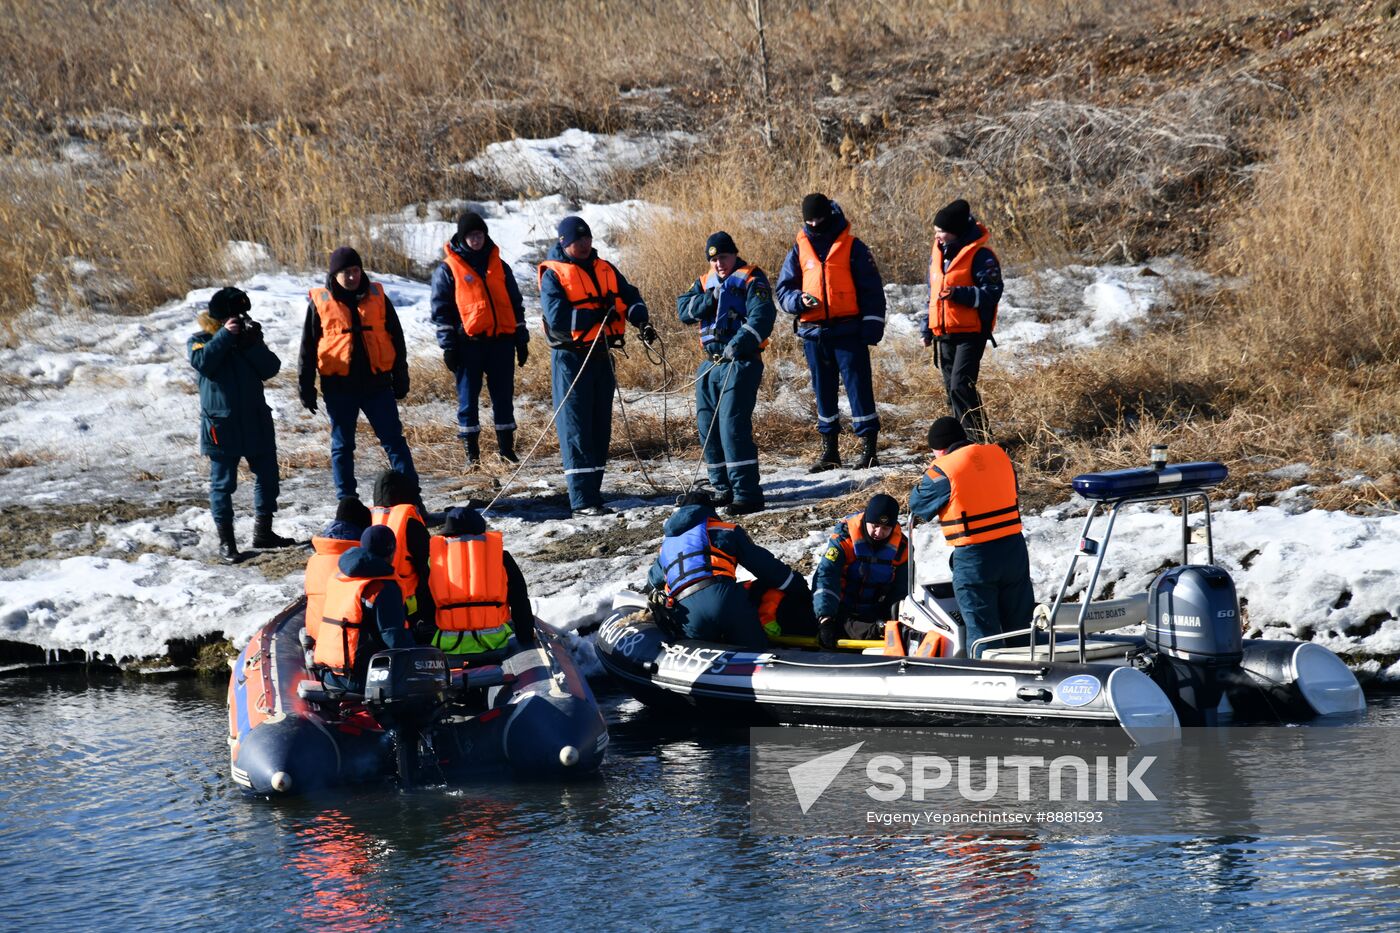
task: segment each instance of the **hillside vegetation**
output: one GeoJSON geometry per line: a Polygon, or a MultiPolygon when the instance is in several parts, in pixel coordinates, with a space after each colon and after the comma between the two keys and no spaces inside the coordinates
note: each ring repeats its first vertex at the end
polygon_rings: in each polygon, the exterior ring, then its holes
{"type": "MultiPolygon", "coordinates": [[[[1400,444],[1390,433],[1400,417],[1400,197],[1397,2],[1010,0],[844,4],[814,0],[701,0],[692,4],[371,2],[14,2],[0,10],[0,319],[38,302],[136,312],[221,277],[227,240],[256,240],[291,267],[318,267],[336,242],[362,240],[366,216],[434,199],[518,195],[449,169],[496,140],[561,132],[686,128],[706,141],[691,154],[656,169],[614,175],[612,195],[646,197],[676,211],[628,237],[629,273],[648,295],[674,296],[695,273],[698,241],[710,228],[729,228],[752,259],[772,269],[783,256],[802,193],[819,188],[840,199],[892,282],[922,280],[935,210],[953,196],[967,196],[991,230],[1010,272],[1071,260],[1129,262],[1179,252],[1240,284],[1207,300],[1184,297],[1148,336],[1032,369],[987,371],[982,385],[998,435],[1013,447],[1032,495],[1080,468],[1142,462],[1148,442],[1168,440],[1177,457],[1223,457],[1261,501],[1281,483],[1262,474],[1282,464],[1311,462],[1323,505],[1394,509],[1400,444]]],[[[921,348],[886,346],[880,395],[938,408],[943,394],[921,348]]],[[[409,272],[408,260],[381,246],[365,250],[372,269],[409,272]]],[[[772,422],[769,442],[802,439],[801,425],[772,422]]],[[[633,384],[656,385],[638,360],[633,384]]],[[[542,360],[532,360],[529,379],[541,383],[542,360]]]]}

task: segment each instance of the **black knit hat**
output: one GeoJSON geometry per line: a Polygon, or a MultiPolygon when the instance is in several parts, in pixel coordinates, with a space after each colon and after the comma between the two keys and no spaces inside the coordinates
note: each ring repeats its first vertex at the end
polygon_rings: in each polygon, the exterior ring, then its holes
{"type": "Polygon", "coordinates": [[[362,501],[355,497],[348,497],[338,501],[335,519],[362,528],[368,527],[371,523],[371,515],[369,509],[362,501]]]}
{"type": "Polygon", "coordinates": [[[823,193],[811,193],[804,198],[802,204],[802,214],[804,222],[825,220],[833,214],[832,202],[823,193]]]}
{"type": "Polygon", "coordinates": [[[732,237],[726,232],[718,231],[710,235],[706,242],[706,259],[712,259],[721,254],[738,255],[738,249],[732,237]]]}
{"type": "Polygon", "coordinates": [[[949,416],[944,416],[935,420],[929,429],[928,440],[931,449],[938,450],[946,450],[957,442],[969,440],[965,430],[959,419],[949,416]]]}
{"type": "Polygon", "coordinates": [[[571,215],[562,219],[557,226],[557,232],[561,245],[565,247],[582,238],[592,236],[590,226],[580,217],[571,215]]]}
{"type": "Polygon", "coordinates": [[[881,493],[872,497],[869,501],[863,515],[863,522],[887,526],[893,526],[897,524],[899,510],[897,501],[891,496],[881,493]]]}
{"type": "Polygon", "coordinates": [[[473,232],[487,233],[487,225],[484,219],[477,213],[473,211],[468,211],[461,214],[457,220],[457,235],[464,244],[468,235],[473,232]]]}
{"type": "Polygon", "coordinates": [[[402,504],[414,504],[418,491],[402,472],[390,469],[380,473],[376,479],[373,492],[375,505],[381,507],[390,507],[402,504]]]}
{"type": "Polygon", "coordinates": [[[333,277],[343,270],[352,267],[364,268],[360,256],[354,248],[347,246],[342,246],[335,249],[331,254],[329,262],[329,275],[333,277]]]}
{"type": "Polygon", "coordinates": [[[248,312],[251,307],[250,301],[246,293],[236,287],[226,287],[219,290],[209,299],[207,312],[210,318],[217,321],[225,321],[232,317],[248,312]]]}
{"type": "Polygon", "coordinates": [[[482,535],[486,530],[486,523],[482,514],[473,507],[453,507],[446,511],[443,526],[443,534],[448,536],[467,535],[482,535]]]}
{"type": "Polygon", "coordinates": [[[945,232],[960,235],[968,228],[972,221],[972,216],[968,202],[963,199],[956,199],[938,211],[934,219],[934,225],[945,232]]]}

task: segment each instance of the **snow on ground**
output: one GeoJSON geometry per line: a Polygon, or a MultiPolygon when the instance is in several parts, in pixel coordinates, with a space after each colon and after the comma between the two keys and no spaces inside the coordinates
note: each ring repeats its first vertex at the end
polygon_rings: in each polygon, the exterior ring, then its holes
{"type": "MultiPolygon", "coordinates": [[[[1200,293],[1221,286],[1222,282],[1175,257],[1166,257],[1135,265],[1069,266],[1006,276],[1004,294],[998,309],[996,336],[998,347],[988,358],[1008,367],[1042,361],[1062,351],[1096,345],[1117,331],[1135,332],[1147,324],[1154,309],[1170,302],[1174,292],[1200,293]]],[[[928,299],[927,286],[886,285],[890,311],[888,333],[918,335],[928,299]]]]}
{"type": "Polygon", "coordinates": [[[570,128],[559,136],[546,139],[516,139],[488,145],[479,156],[454,167],[480,177],[497,186],[522,191],[564,191],[576,196],[604,189],[614,172],[645,168],[698,142],[698,137],[679,131],[651,134],[596,134],[570,128]]]}
{"type": "MultiPolygon", "coordinates": [[[[223,632],[239,644],[301,588],[298,560],[224,567],[214,561],[215,536],[205,505],[207,462],[197,451],[198,399],[183,347],[213,289],[206,288],[140,316],[34,310],[17,323],[26,343],[0,355],[0,462],[36,461],[0,472],[0,505],[74,510],[72,521],[32,553],[0,538],[0,623],[0,639],[128,657],[162,654],[169,639],[223,632]],[[81,507],[114,501],[141,504],[140,514],[106,522],[84,515],[81,507]]],[[[1369,670],[1400,681],[1400,584],[1392,555],[1400,552],[1400,519],[1262,507],[1215,513],[1216,559],[1234,575],[1252,626],[1273,637],[1312,637],[1331,648],[1370,655],[1369,670]]],[[[557,455],[531,463],[491,514],[529,578],[539,616],[567,629],[604,616],[616,592],[645,578],[670,498],[650,491],[635,464],[613,461],[604,488],[620,515],[582,520],[569,517],[557,455]]],[[[1007,357],[1094,343],[1119,326],[1141,327],[1168,289],[1207,287],[1207,279],[1169,259],[1140,266],[1072,267],[1009,279],[998,332],[1007,357]]],[[[256,244],[231,243],[228,262],[258,269],[239,280],[284,370],[267,387],[283,460],[323,465],[328,447],[328,421],[301,409],[295,394],[296,356],[309,288],[322,280],[319,271],[267,271],[265,251],[256,244]]],[[[889,492],[902,493],[922,471],[925,452],[892,448],[877,471],[840,470],[809,477],[790,452],[764,451],[764,483],[772,511],[805,509],[879,478],[889,492]]],[[[571,201],[554,195],[530,200],[443,203],[428,212],[443,217],[469,203],[481,210],[528,296],[534,293],[534,269],[571,201]]],[[[1177,519],[1164,512],[1138,508],[1120,518],[1104,577],[1119,595],[1143,590],[1156,572],[1178,554],[1177,519]]],[[[1068,503],[1025,518],[1037,593],[1050,600],[1078,536],[1084,509],[1068,503]]],[[[285,468],[277,530],[306,540],[330,519],[334,504],[327,467],[285,468]]],[[[377,274],[400,312],[411,354],[437,359],[425,282],[377,274]]],[[[455,226],[407,211],[377,220],[373,229],[425,264],[433,261],[455,226]]],[[[890,339],[913,340],[927,292],[922,285],[891,285],[890,339]]],[[[604,248],[649,205],[624,202],[581,206],[604,248]]],[[[784,526],[811,528],[781,540],[758,533],[759,541],[793,564],[820,549],[826,532],[801,515],[784,526]]],[[[427,482],[426,497],[437,508],[478,490],[460,476],[435,476],[427,482]]],[[[810,409],[805,372],[775,369],[769,376],[785,384],[776,405],[810,409]]],[[[918,534],[921,580],[946,573],[944,546],[929,529],[918,534]]],[[[657,481],[674,487],[695,474],[695,463],[657,460],[647,466],[657,481]]],[[[634,405],[688,412],[693,389],[679,383],[667,397],[633,398],[634,405]]],[[[363,494],[385,458],[363,433],[357,463],[363,494]]],[[[449,406],[409,399],[405,421],[450,420],[449,406]]],[[[235,497],[240,542],[251,537],[250,476],[235,497]]],[[[520,411],[546,411],[538,399],[519,399],[520,411]]],[[[538,302],[527,296],[527,314],[537,330],[538,302]]],[[[565,146],[535,149],[566,159],[565,146]]],[[[539,426],[524,426],[526,444],[539,426]]]]}

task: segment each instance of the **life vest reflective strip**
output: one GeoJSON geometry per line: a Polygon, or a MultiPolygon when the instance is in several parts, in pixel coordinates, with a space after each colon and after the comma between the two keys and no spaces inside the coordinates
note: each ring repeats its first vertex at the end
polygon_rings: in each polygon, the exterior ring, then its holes
{"type": "Polygon", "coordinates": [[[803,291],[819,299],[819,306],[799,312],[798,319],[804,323],[824,323],[860,315],[851,267],[851,256],[854,240],[849,225],[833,241],[824,260],[818,257],[805,230],[798,232],[796,239],[803,291]]]}
{"type": "Polygon", "coordinates": [[[625,333],[627,305],[620,296],[616,270],[605,260],[596,257],[593,262],[593,276],[578,264],[554,260],[546,260],[539,265],[539,278],[542,289],[543,276],[546,270],[554,272],[572,306],[570,333],[576,345],[585,346],[596,340],[600,326],[608,336],[620,336],[625,333]]]}
{"type": "Polygon", "coordinates": [[[352,674],[356,663],[364,625],[365,601],[375,599],[384,582],[392,577],[352,578],[338,572],[328,580],[321,626],[321,637],[317,638],[314,651],[314,663],[324,666],[334,673],[346,676],[352,674]]]}
{"type": "MultiPolygon", "coordinates": [[[[981,232],[979,238],[961,248],[945,272],[943,266],[943,257],[935,241],[932,248],[929,269],[930,294],[929,305],[929,328],[937,336],[965,333],[981,333],[983,328],[978,308],[957,303],[943,297],[954,287],[977,285],[972,273],[972,264],[978,250],[986,246],[990,234],[979,223],[978,228],[981,232]]],[[[996,325],[994,310],[992,324],[996,325]]]]}
{"type": "Polygon", "coordinates": [[[948,542],[955,546],[980,543],[1018,534],[1022,530],[1014,469],[1008,455],[996,444],[977,445],[969,444],[935,459],[925,473],[931,479],[947,478],[952,497],[939,513],[941,527],[948,542]]]}
{"type": "Polygon", "coordinates": [[[407,538],[407,528],[410,520],[416,520],[426,525],[416,507],[410,504],[401,504],[390,507],[376,506],[371,509],[372,525],[386,525],[395,534],[396,544],[393,566],[407,605],[410,599],[415,599],[420,580],[409,553],[407,538]]]}
{"type": "Polygon", "coordinates": [[[888,540],[877,543],[865,534],[863,513],[855,513],[844,518],[847,535],[838,539],[846,558],[844,571],[843,602],[849,606],[860,606],[879,601],[895,578],[895,568],[907,562],[907,554],[902,551],[904,539],[902,530],[897,524],[888,540]]]}
{"type": "Polygon", "coordinates": [[[356,329],[361,334],[372,374],[388,373],[393,367],[395,360],[393,341],[387,330],[387,307],[383,288],[377,283],[371,283],[366,294],[357,304],[358,322],[355,314],[346,303],[336,300],[327,288],[314,288],[308,293],[320,320],[321,336],[317,346],[317,369],[322,376],[344,376],[349,374],[356,329]]]}
{"type": "Polygon", "coordinates": [[[692,585],[713,577],[735,578],[737,562],[734,557],[714,546],[708,532],[713,529],[734,529],[736,525],[711,518],[696,524],[679,535],[664,537],[660,556],[668,595],[674,598],[692,585]]]}
{"type": "Polygon", "coordinates": [[[505,278],[507,271],[499,256],[499,249],[493,244],[486,263],[486,274],[484,280],[469,263],[451,249],[450,245],[444,245],[444,260],[453,277],[455,300],[463,331],[469,337],[493,337],[513,335],[517,325],[505,278]]]}
{"type": "Polygon", "coordinates": [[[336,572],[340,556],[359,543],[355,540],[345,540],[314,536],[312,542],[314,553],[308,561],[304,576],[304,590],[307,600],[304,616],[306,631],[313,638],[317,637],[324,608],[324,598],[328,581],[336,572]]]}
{"type": "Polygon", "coordinates": [[[894,657],[902,657],[906,655],[901,629],[901,623],[897,620],[886,620],[884,627],[884,644],[883,655],[894,657]]]}
{"type": "Polygon", "coordinates": [[[510,621],[507,579],[503,556],[503,537],[500,531],[488,531],[481,535],[435,536],[430,539],[430,568],[429,583],[437,608],[436,624],[440,630],[459,632],[485,632],[504,628],[510,621]]]}
{"type": "Polygon", "coordinates": [[[915,650],[912,656],[919,658],[933,658],[946,656],[946,652],[951,643],[947,638],[938,632],[930,630],[924,636],[915,650]]]}
{"type": "MultiPolygon", "coordinates": [[[[702,350],[707,343],[717,341],[726,344],[747,322],[747,286],[755,273],[761,274],[761,270],[749,263],[737,268],[722,280],[716,272],[712,269],[697,279],[697,286],[704,292],[718,292],[717,308],[712,318],[701,322],[699,338],[702,350]]],[[[765,349],[768,345],[768,339],[760,339],[759,350],[765,349]]]]}

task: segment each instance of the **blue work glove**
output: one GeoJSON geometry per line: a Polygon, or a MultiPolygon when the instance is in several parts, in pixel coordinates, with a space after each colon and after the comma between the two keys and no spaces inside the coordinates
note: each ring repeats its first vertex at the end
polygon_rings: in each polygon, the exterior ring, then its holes
{"type": "Polygon", "coordinates": [[[861,323],[861,337],[865,344],[871,346],[878,344],[883,336],[885,324],[884,320],[863,320],[861,323]]]}
{"type": "Polygon", "coordinates": [[[729,342],[724,348],[721,355],[722,359],[727,362],[732,362],[737,359],[738,355],[734,342],[729,342]]]}
{"type": "Polygon", "coordinates": [[[626,314],[628,322],[639,328],[649,323],[649,313],[644,303],[640,302],[629,307],[626,314]]]}

